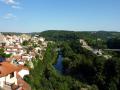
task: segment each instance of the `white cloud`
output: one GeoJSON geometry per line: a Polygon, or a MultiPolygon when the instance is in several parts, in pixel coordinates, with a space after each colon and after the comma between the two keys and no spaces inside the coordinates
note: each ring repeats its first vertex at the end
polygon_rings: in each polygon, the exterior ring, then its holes
{"type": "MultiPolygon", "coordinates": [[[[21,4],[17,1],[19,0],[0,0],[1,1],[12,8],[13,9],[24,9],[19,5],[21,4]]],[[[8,20],[15,19],[19,19],[12,13],[6,13],[3,17],[2,15],[2,19],[8,20]]]]}
{"type": "Polygon", "coordinates": [[[17,17],[15,15],[11,13],[8,13],[4,15],[3,18],[7,20],[11,19],[15,19],[17,17]]]}
{"type": "Polygon", "coordinates": [[[15,0],[0,0],[6,4],[12,6],[10,7],[16,9],[20,9],[22,8],[18,5],[21,4],[15,0]]]}
{"type": "Polygon", "coordinates": [[[22,9],[22,7],[14,5],[10,6],[14,9],[22,9]]]}
{"type": "Polygon", "coordinates": [[[7,4],[11,5],[15,5],[20,4],[15,0],[0,0],[7,4]]]}

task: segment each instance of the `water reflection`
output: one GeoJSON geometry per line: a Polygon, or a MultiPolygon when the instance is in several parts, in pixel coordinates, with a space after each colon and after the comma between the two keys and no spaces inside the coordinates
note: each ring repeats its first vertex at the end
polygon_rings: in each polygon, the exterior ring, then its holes
{"type": "Polygon", "coordinates": [[[54,66],[61,74],[63,71],[63,67],[62,62],[63,58],[61,53],[60,51],[56,64],[54,66]]]}

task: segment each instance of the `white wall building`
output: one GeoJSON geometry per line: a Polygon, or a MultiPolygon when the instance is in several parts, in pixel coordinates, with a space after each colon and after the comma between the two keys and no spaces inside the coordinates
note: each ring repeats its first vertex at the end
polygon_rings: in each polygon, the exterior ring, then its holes
{"type": "Polygon", "coordinates": [[[0,64],[0,87],[3,88],[4,88],[5,85],[10,85],[14,84],[17,85],[17,79],[16,75],[17,71],[16,73],[17,67],[7,62],[3,62],[1,63],[0,64]]]}

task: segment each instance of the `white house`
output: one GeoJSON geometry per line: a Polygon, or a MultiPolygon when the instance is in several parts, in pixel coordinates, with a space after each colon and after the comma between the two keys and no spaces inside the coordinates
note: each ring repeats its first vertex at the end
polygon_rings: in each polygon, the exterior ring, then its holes
{"type": "Polygon", "coordinates": [[[29,70],[25,69],[23,69],[19,71],[18,74],[23,78],[25,77],[23,76],[29,75],[29,70]]]}
{"type": "MultiPolygon", "coordinates": [[[[28,90],[24,88],[28,88],[29,86],[28,84],[27,87],[25,87],[27,83],[23,80],[24,76],[29,75],[29,71],[28,68],[27,68],[22,65],[17,65],[6,62],[2,62],[1,64],[0,62],[0,88],[2,88],[4,90],[4,89],[6,86],[10,88],[6,90],[11,90],[12,86],[11,88],[12,85],[20,86],[21,84],[24,85],[20,87],[22,87],[22,90],[28,90]]],[[[17,90],[19,90],[18,88],[17,90]]]]}
{"type": "Polygon", "coordinates": [[[42,42],[46,41],[45,40],[45,38],[41,37],[38,39],[42,42]]]}
{"type": "Polygon", "coordinates": [[[17,81],[16,74],[18,72],[16,72],[18,68],[14,65],[11,64],[7,62],[4,62],[0,63],[0,87],[3,88],[4,88],[5,85],[9,85],[8,86],[13,84],[17,85],[17,81]]]}

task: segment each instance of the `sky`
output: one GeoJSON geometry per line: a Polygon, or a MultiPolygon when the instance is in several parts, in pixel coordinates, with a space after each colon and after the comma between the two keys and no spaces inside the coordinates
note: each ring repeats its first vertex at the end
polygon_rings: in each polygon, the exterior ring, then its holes
{"type": "Polygon", "coordinates": [[[40,32],[46,30],[65,30],[84,31],[96,31],[100,30],[109,31],[120,31],[120,0],[0,0],[0,32],[40,32]]]}

